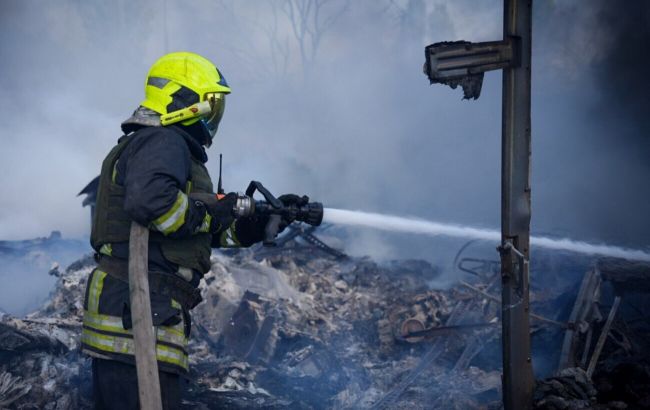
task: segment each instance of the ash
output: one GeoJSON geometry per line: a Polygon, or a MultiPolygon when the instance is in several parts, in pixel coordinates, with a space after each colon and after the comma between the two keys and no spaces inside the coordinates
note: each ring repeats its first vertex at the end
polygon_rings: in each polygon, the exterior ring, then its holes
{"type": "MultiPolygon", "coordinates": [[[[257,248],[212,254],[212,268],[201,285],[204,301],[194,309],[190,353],[191,367],[183,403],[186,408],[208,409],[271,408],[316,409],[326,408],[455,409],[501,409],[499,263],[470,258],[459,260],[467,276],[447,290],[433,287],[440,274],[437,268],[424,261],[404,260],[379,264],[367,258],[351,258],[309,236],[304,241],[295,235],[277,248],[257,248]]],[[[88,275],[95,266],[90,254],[61,271],[48,301],[38,310],[20,319],[0,312],[0,409],[92,409],[90,360],[79,352],[83,295],[88,275]]],[[[567,321],[571,321],[582,274],[575,280],[568,280],[567,270],[580,270],[584,264],[560,262],[544,257],[537,269],[545,272],[545,285],[533,286],[531,300],[537,319],[531,319],[535,367],[542,372],[535,398],[535,408],[628,408],[624,398],[618,394],[609,373],[621,372],[622,363],[636,366],[638,384],[650,379],[642,361],[629,362],[635,347],[633,339],[626,337],[628,351],[612,343],[606,344],[592,380],[581,368],[581,357],[589,357],[596,342],[586,344],[586,334],[597,339],[608,311],[579,313],[581,325],[569,335],[567,321]]],[[[616,321],[611,331],[621,337],[622,319],[616,321]]],[[[641,392],[633,400],[648,400],[641,392]]]]}

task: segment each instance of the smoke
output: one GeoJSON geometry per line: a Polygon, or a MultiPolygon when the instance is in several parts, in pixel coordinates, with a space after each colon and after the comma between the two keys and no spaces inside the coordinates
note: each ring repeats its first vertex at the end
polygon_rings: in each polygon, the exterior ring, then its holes
{"type": "Polygon", "coordinates": [[[618,116],[630,125],[629,138],[637,137],[645,150],[646,159],[650,145],[650,108],[648,104],[650,89],[650,77],[647,68],[650,63],[650,56],[644,51],[650,43],[650,3],[643,1],[626,3],[624,6],[601,0],[599,13],[597,15],[597,23],[601,30],[609,34],[607,50],[600,60],[594,62],[595,79],[602,87],[604,98],[596,107],[596,114],[607,117],[618,116]]]}
{"type": "MultiPolygon", "coordinates": [[[[226,190],[241,191],[252,178],[263,181],[274,193],[302,192],[332,207],[356,209],[490,228],[499,227],[500,181],[500,74],[488,72],[480,100],[462,102],[460,93],[442,86],[430,86],[421,71],[424,45],[440,40],[482,41],[501,38],[502,2],[422,0],[359,2],[336,0],[324,3],[317,42],[312,38],[297,39],[284,1],[245,2],[201,0],[189,3],[122,0],[103,4],[69,1],[46,3],[33,1],[3,2],[0,6],[0,56],[4,63],[0,69],[2,138],[0,182],[6,193],[0,197],[0,238],[27,238],[60,228],[68,238],[88,235],[88,213],[80,208],[79,190],[98,173],[102,159],[120,135],[119,124],[141,102],[144,77],[151,62],[168,50],[195,50],[216,62],[233,88],[217,140],[210,151],[209,171],[217,176],[216,153],[224,152],[224,181],[226,190]]],[[[647,67],[639,55],[648,28],[638,20],[647,15],[647,4],[629,1],[624,9],[612,2],[535,2],[533,97],[533,230],[538,233],[584,238],[591,242],[610,242],[640,248],[647,246],[650,215],[644,207],[650,195],[646,140],[645,104],[641,105],[647,76],[631,74],[647,67]]],[[[431,259],[433,245],[420,237],[409,239],[351,231],[350,242],[355,251],[390,255],[431,259]]]]}
{"type": "Polygon", "coordinates": [[[534,142],[533,147],[533,228],[540,231],[573,236],[577,234],[594,241],[606,241],[641,247],[648,247],[647,230],[650,225],[650,216],[641,206],[650,199],[650,187],[647,183],[650,172],[650,163],[647,159],[650,152],[650,108],[646,102],[650,86],[646,69],[649,57],[638,51],[650,44],[649,18],[650,5],[642,0],[620,3],[607,1],[581,2],[537,2],[535,20],[537,36],[534,40],[534,82],[538,84],[534,102],[547,108],[533,117],[534,142]]]}
{"type": "Polygon", "coordinates": [[[6,312],[18,316],[29,313],[43,303],[48,297],[56,280],[56,275],[62,274],[70,263],[78,259],[84,254],[90,251],[90,247],[86,241],[62,239],[59,233],[54,232],[47,238],[40,238],[24,241],[0,241],[0,278],[2,278],[2,285],[0,289],[0,312],[6,312]]]}

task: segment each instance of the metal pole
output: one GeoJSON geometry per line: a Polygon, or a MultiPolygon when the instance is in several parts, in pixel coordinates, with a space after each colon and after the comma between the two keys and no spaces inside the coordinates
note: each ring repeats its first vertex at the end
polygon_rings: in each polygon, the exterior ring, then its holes
{"type": "Polygon", "coordinates": [[[129,249],[129,281],[131,308],[131,314],[133,326],[134,345],[140,406],[141,410],[162,410],[160,386],[156,354],[156,339],[152,319],[148,274],[148,246],[149,230],[141,225],[134,221],[131,226],[129,249]]]}
{"type": "Polygon", "coordinates": [[[502,143],[502,242],[501,253],[502,297],[503,401],[505,410],[531,409],[534,383],[530,351],[529,310],[529,249],[531,209],[530,205],[531,105],[531,48],[532,0],[504,0],[504,40],[512,40],[515,49],[514,64],[503,70],[502,143]]]}

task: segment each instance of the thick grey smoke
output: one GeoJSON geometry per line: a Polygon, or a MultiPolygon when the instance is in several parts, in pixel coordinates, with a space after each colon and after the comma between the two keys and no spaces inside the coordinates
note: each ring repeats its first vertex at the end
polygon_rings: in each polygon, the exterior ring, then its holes
{"type": "MultiPolygon", "coordinates": [[[[499,227],[500,119],[500,73],[487,74],[481,99],[474,102],[462,101],[460,91],[429,85],[421,70],[425,45],[436,41],[460,39],[482,41],[501,38],[501,1],[406,0],[361,2],[336,0],[324,3],[317,28],[309,20],[301,51],[299,11],[284,1],[181,1],[46,2],[10,0],[0,3],[0,84],[4,97],[0,101],[2,121],[0,239],[35,237],[59,228],[66,236],[81,237],[88,232],[88,217],[75,194],[98,173],[101,160],[120,135],[119,125],[142,100],[144,78],[149,65],[165,51],[184,50],[199,52],[217,63],[233,88],[216,143],[210,150],[210,170],[217,175],[216,153],[224,152],[224,182],[227,190],[243,190],[250,179],[262,180],[272,191],[306,193],[330,206],[394,214],[493,228],[499,227]]],[[[650,193],[647,136],[647,104],[641,104],[648,88],[646,75],[632,82],[634,70],[643,70],[643,42],[647,37],[647,3],[630,1],[629,13],[611,2],[548,1],[535,2],[533,118],[533,230],[539,233],[640,248],[648,246],[649,213],[646,206],[650,193]]],[[[381,236],[382,245],[352,246],[358,252],[416,256],[435,254],[435,246],[419,238],[381,236]]],[[[351,240],[366,241],[369,233],[354,231],[351,240]]]]}
{"type": "Polygon", "coordinates": [[[607,117],[618,116],[630,125],[624,131],[632,144],[636,144],[642,150],[640,154],[646,157],[650,151],[650,107],[648,103],[650,96],[650,75],[647,68],[650,63],[650,55],[644,51],[650,44],[650,3],[646,1],[630,2],[624,6],[601,0],[601,9],[597,15],[597,23],[609,36],[610,46],[601,60],[594,65],[596,81],[602,85],[604,99],[598,102],[597,115],[607,117]]]}
{"type": "Polygon", "coordinates": [[[649,246],[650,214],[643,208],[650,198],[650,186],[647,182],[650,175],[650,107],[647,103],[650,81],[646,69],[649,57],[643,51],[650,43],[650,4],[644,1],[614,2],[604,0],[591,2],[538,2],[536,12],[536,85],[534,121],[534,226],[538,229],[557,233],[564,229],[566,234],[592,240],[603,240],[631,246],[649,246]]]}

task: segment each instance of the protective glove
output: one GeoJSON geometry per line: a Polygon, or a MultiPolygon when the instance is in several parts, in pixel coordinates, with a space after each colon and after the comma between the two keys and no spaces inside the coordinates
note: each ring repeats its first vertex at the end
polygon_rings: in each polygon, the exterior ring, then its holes
{"type": "Polygon", "coordinates": [[[265,227],[268,222],[268,216],[256,215],[238,218],[235,224],[235,234],[241,246],[248,247],[258,242],[261,242],[264,238],[265,227]]]}
{"type": "Polygon", "coordinates": [[[237,194],[233,192],[226,194],[222,199],[217,199],[216,194],[201,194],[193,193],[189,195],[190,199],[201,202],[211,216],[212,218],[210,230],[214,235],[226,229],[231,225],[235,218],[234,210],[237,200],[237,194]]]}

